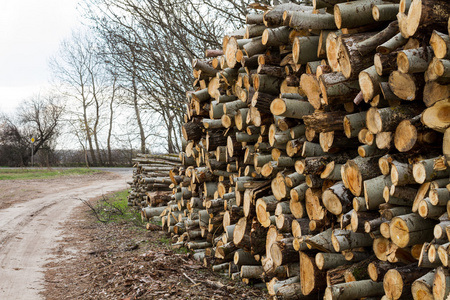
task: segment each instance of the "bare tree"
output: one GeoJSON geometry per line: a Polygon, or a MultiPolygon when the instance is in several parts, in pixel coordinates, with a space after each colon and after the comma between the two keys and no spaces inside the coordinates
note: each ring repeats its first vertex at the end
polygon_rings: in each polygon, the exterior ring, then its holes
{"type": "Polygon", "coordinates": [[[176,152],[180,150],[180,127],[183,121],[184,106],[186,103],[185,92],[191,89],[193,80],[191,72],[191,59],[203,57],[205,48],[221,48],[221,38],[227,30],[233,29],[243,22],[242,15],[247,13],[247,6],[250,1],[214,0],[201,1],[193,0],[86,0],[85,11],[87,17],[91,20],[96,31],[105,42],[106,47],[105,52],[117,67],[122,78],[127,78],[128,83],[122,82],[130,91],[137,118],[141,140],[141,151],[144,152],[143,146],[145,133],[139,117],[141,111],[147,108],[160,114],[167,131],[167,151],[176,152]],[[230,20],[233,25],[229,28],[230,20]]]}
{"type": "Polygon", "coordinates": [[[85,32],[78,31],[73,33],[70,38],[62,42],[59,53],[49,62],[56,80],[60,83],[60,90],[71,102],[70,112],[74,122],[76,121],[81,122],[82,126],[74,126],[84,130],[89,149],[90,156],[94,165],[102,165],[103,161],[99,139],[100,123],[103,116],[102,110],[105,103],[106,99],[114,98],[117,78],[107,71],[107,64],[99,53],[101,47],[94,38],[93,36],[85,32]]]}
{"type": "Polygon", "coordinates": [[[36,95],[21,103],[16,112],[13,116],[2,116],[2,126],[0,126],[0,164],[5,165],[27,165],[31,160],[31,151],[34,155],[40,150],[44,148],[50,151],[54,148],[56,139],[59,134],[64,107],[59,99],[53,95],[36,95]],[[32,149],[31,138],[35,141],[32,149]]]}
{"type": "Polygon", "coordinates": [[[107,143],[108,163],[111,167],[113,165],[112,156],[112,146],[111,148],[112,141],[111,141],[113,129],[114,119],[115,105],[116,95],[118,91],[117,85],[118,75],[114,73],[115,72],[111,70],[112,82],[109,101],[109,122],[108,126],[107,143]]]}
{"type": "Polygon", "coordinates": [[[84,11],[93,31],[85,32],[76,32],[67,40],[62,43],[60,53],[52,60],[51,65],[55,75],[55,79],[61,83],[61,90],[68,99],[72,99],[70,123],[73,129],[79,130],[76,136],[81,146],[86,148],[94,165],[102,164],[106,161],[111,165],[112,139],[116,136],[113,132],[116,105],[126,105],[133,109],[133,117],[141,152],[145,153],[151,148],[159,151],[161,147],[155,145],[155,141],[165,140],[164,148],[171,153],[181,151],[181,124],[183,123],[186,100],[186,91],[192,88],[193,77],[191,71],[191,60],[203,57],[205,49],[221,48],[221,38],[226,31],[230,31],[241,25],[250,1],[244,0],[102,0],[84,0],[84,11]],[[165,129],[161,131],[150,128],[160,128],[161,124],[165,129]],[[106,155],[102,149],[102,145],[107,147],[106,155]],[[160,115],[156,119],[154,113],[160,115]]]}

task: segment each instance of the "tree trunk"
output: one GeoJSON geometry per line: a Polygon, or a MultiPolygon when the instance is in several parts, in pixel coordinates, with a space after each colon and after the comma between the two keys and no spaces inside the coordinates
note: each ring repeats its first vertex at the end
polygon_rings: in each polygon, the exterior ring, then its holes
{"type": "Polygon", "coordinates": [[[315,263],[315,258],[310,256],[305,252],[300,252],[300,276],[301,290],[303,295],[308,295],[315,291],[320,290],[326,287],[326,282],[325,280],[326,272],[319,270],[315,263]]]}
{"type": "Polygon", "coordinates": [[[341,252],[341,251],[358,247],[366,247],[372,245],[372,239],[369,234],[363,233],[355,233],[351,231],[345,230],[341,230],[337,229],[333,231],[332,240],[333,246],[336,252],[341,252]]]}
{"type": "Polygon", "coordinates": [[[413,264],[389,270],[384,276],[383,285],[385,293],[390,299],[400,299],[403,293],[406,293],[406,291],[414,281],[427,273],[429,269],[419,268],[416,264],[413,264]]]}
{"type": "Polygon", "coordinates": [[[389,77],[389,84],[390,88],[394,94],[398,97],[403,100],[412,101],[416,99],[421,93],[424,83],[424,79],[421,74],[417,75],[407,74],[402,73],[399,71],[393,71],[389,77]]]}
{"type": "Polygon", "coordinates": [[[346,213],[352,209],[353,196],[349,190],[345,187],[342,180],[334,185],[323,192],[322,198],[324,205],[328,211],[337,216],[341,214],[346,213]]]}
{"type": "Polygon", "coordinates": [[[433,298],[433,281],[435,276],[435,272],[436,271],[432,270],[421,277],[415,280],[411,286],[411,290],[414,300],[424,299],[425,300],[432,300],[437,298],[433,298]]]}
{"type": "Polygon", "coordinates": [[[430,235],[432,237],[433,229],[437,222],[434,220],[427,219],[425,220],[421,218],[418,214],[412,213],[401,216],[398,216],[392,219],[390,225],[390,235],[393,242],[400,247],[406,247],[425,242],[430,240],[430,235]]]}
{"type": "Polygon", "coordinates": [[[291,118],[300,119],[305,115],[312,114],[314,111],[314,109],[309,102],[290,99],[276,98],[278,99],[273,100],[270,106],[270,110],[274,115],[278,116],[282,116],[291,118]]]}
{"type": "Polygon", "coordinates": [[[450,5],[447,1],[443,0],[423,0],[419,1],[413,1],[408,12],[406,31],[403,30],[401,31],[403,36],[408,37],[413,36],[417,31],[420,27],[423,31],[433,22],[433,29],[439,30],[443,30],[447,29],[448,20],[450,16],[450,5]]]}
{"type": "Polygon", "coordinates": [[[360,90],[359,84],[358,80],[348,79],[342,73],[338,72],[336,73],[332,73],[324,74],[319,77],[319,84],[324,102],[328,105],[334,105],[346,103],[352,101],[359,92],[360,90]]]}
{"type": "Polygon", "coordinates": [[[136,117],[136,121],[138,125],[139,129],[140,144],[141,152],[142,153],[144,154],[148,152],[146,152],[146,138],[144,129],[140,113],[140,108],[138,102],[138,90],[136,80],[135,66],[133,63],[133,72],[131,80],[133,93],[132,95],[133,101],[133,105],[136,117]]]}
{"type": "Polygon", "coordinates": [[[382,1],[378,0],[369,2],[365,1],[357,1],[346,3],[339,3],[334,6],[334,14],[336,26],[340,29],[343,28],[349,28],[358,27],[370,24],[375,22],[372,16],[372,5],[382,4],[382,1]]]}
{"type": "Polygon", "coordinates": [[[381,289],[383,283],[378,283],[370,280],[361,280],[357,281],[333,285],[326,288],[325,293],[324,299],[329,300],[347,300],[361,298],[380,296],[383,295],[383,291],[381,289]]]}
{"type": "Polygon", "coordinates": [[[394,108],[390,107],[379,109],[375,107],[370,108],[367,113],[366,120],[367,127],[372,133],[376,134],[381,132],[394,131],[398,125],[402,120],[409,119],[415,117],[421,113],[424,108],[419,105],[404,105],[402,106],[398,106],[394,108]]]}
{"type": "Polygon", "coordinates": [[[86,133],[86,137],[89,147],[89,152],[94,166],[97,166],[97,157],[96,157],[92,141],[92,136],[91,131],[88,120],[87,109],[87,104],[86,99],[83,98],[83,115],[84,129],[86,133]]]}
{"type": "Polygon", "coordinates": [[[316,61],[320,59],[317,56],[317,52],[319,41],[319,36],[303,36],[301,37],[295,37],[292,48],[293,59],[295,64],[304,64],[311,61],[316,61]]]}

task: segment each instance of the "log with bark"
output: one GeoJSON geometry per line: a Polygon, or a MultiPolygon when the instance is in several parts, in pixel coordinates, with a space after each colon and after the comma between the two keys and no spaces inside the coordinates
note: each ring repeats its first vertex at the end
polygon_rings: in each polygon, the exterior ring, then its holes
{"type": "Polygon", "coordinates": [[[206,60],[198,59],[193,62],[195,81],[194,90],[187,93],[187,112],[181,132],[185,140],[181,161],[149,167],[144,160],[138,162],[128,202],[141,206],[149,202],[166,208],[144,208],[142,215],[150,217],[158,213],[163,221],[163,228],[173,234],[174,247],[202,248],[200,258],[217,270],[227,270],[246,282],[265,280],[271,296],[281,296],[287,299],[316,299],[325,294],[325,299],[387,298],[392,299],[408,299],[428,296],[436,290],[434,297],[447,297],[448,275],[445,269],[432,272],[437,265],[448,266],[448,199],[450,140],[448,101],[450,94],[450,40],[448,36],[449,6],[445,0],[373,1],[314,0],[312,5],[287,3],[271,7],[255,4],[250,7],[264,7],[265,14],[247,16],[248,27],[223,38],[223,52],[208,51],[206,60]],[[150,188],[166,193],[159,201],[150,188]]]}

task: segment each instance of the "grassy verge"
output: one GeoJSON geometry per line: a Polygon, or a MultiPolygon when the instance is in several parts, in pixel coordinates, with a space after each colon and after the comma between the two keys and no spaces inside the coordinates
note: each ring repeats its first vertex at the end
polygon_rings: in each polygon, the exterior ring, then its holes
{"type": "Polygon", "coordinates": [[[105,195],[94,205],[84,202],[89,206],[99,222],[106,223],[117,222],[115,223],[126,222],[130,222],[134,224],[139,227],[143,227],[143,223],[141,219],[140,212],[133,207],[129,207],[127,199],[128,191],[126,190],[121,191],[105,195]]]}
{"type": "MultiPolygon", "coordinates": [[[[131,225],[130,229],[147,231],[145,227],[145,222],[141,219],[140,211],[133,207],[128,206],[127,198],[128,194],[128,190],[124,190],[103,196],[95,205],[84,203],[89,205],[93,213],[99,222],[106,224],[117,224],[121,226],[131,225]]],[[[172,239],[165,233],[161,232],[161,235],[154,241],[158,245],[179,254],[186,254],[192,252],[184,247],[176,249],[172,249],[172,239]]]]}
{"type": "Polygon", "coordinates": [[[63,169],[65,170],[57,169],[0,169],[0,180],[12,180],[35,179],[44,179],[48,178],[64,176],[73,175],[84,175],[96,173],[102,171],[84,168],[74,168],[72,169],[63,169]]]}

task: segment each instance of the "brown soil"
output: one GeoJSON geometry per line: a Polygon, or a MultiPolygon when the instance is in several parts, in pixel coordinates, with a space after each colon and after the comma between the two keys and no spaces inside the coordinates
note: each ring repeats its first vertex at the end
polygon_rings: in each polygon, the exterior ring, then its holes
{"type": "Polygon", "coordinates": [[[104,224],[98,222],[86,207],[78,207],[64,226],[63,239],[56,250],[55,257],[47,266],[47,270],[45,274],[45,291],[41,294],[47,299],[183,299],[265,299],[264,292],[260,290],[246,286],[239,282],[235,282],[204,267],[198,262],[192,259],[190,254],[172,251],[168,243],[169,237],[163,231],[148,231],[144,229],[143,225],[137,226],[132,221],[104,224]],[[226,285],[220,288],[221,283],[226,285]]]}
{"type": "Polygon", "coordinates": [[[81,186],[86,185],[95,181],[111,180],[119,178],[121,177],[117,174],[105,172],[100,172],[87,175],[74,175],[51,178],[43,179],[10,180],[0,180],[0,209],[4,209],[9,207],[14,204],[25,202],[35,198],[43,197],[54,192],[81,186]]]}

